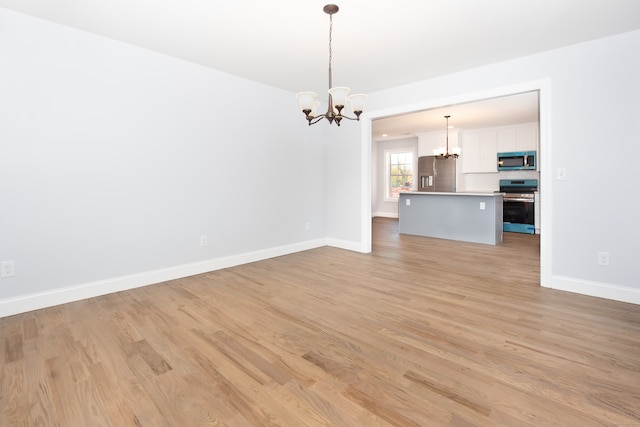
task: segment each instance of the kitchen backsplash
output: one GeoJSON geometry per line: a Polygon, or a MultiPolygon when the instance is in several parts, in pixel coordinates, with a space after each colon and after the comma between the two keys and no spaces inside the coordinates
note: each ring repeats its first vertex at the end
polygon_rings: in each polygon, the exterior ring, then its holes
{"type": "Polygon", "coordinates": [[[461,192],[467,191],[471,192],[486,191],[499,191],[499,179],[539,179],[539,172],[535,171],[501,171],[503,172],[487,173],[458,173],[458,191],[461,192]]]}

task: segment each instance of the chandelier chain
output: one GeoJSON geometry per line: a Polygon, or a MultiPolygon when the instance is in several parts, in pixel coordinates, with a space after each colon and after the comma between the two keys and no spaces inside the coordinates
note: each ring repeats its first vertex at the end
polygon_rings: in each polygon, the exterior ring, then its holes
{"type": "Polygon", "coordinates": [[[329,37],[329,88],[333,87],[332,82],[332,38],[333,12],[328,15],[330,16],[329,37]]]}

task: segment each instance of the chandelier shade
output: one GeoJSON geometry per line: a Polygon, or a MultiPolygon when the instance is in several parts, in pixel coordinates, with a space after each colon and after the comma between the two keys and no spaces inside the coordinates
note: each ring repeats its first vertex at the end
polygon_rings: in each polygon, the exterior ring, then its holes
{"type": "Polygon", "coordinates": [[[319,102],[315,100],[318,95],[314,92],[301,92],[296,95],[298,99],[300,106],[302,110],[312,110],[315,103],[319,102]]]}
{"type": "Polygon", "coordinates": [[[365,94],[355,94],[348,97],[350,101],[352,106],[352,110],[357,114],[361,114],[364,109],[364,106],[366,101],[367,95],[365,94]]]}
{"type": "Polygon", "coordinates": [[[329,4],[324,6],[323,11],[330,15],[329,38],[329,77],[328,104],[326,113],[318,115],[317,111],[321,102],[316,100],[317,94],[313,92],[301,92],[296,94],[300,108],[305,115],[309,125],[314,124],[325,118],[331,123],[335,123],[339,126],[342,119],[354,120],[358,120],[363,111],[367,96],[364,94],[356,94],[349,96],[350,88],[346,87],[332,87],[332,36],[333,14],[337,13],[339,9],[337,5],[329,4]],[[342,112],[347,104],[348,99],[355,117],[349,117],[342,112]]]}
{"type": "Polygon", "coordinates": [[[328,90],[332,100],[333,107],[336,111],[342,109],[346,105],[347,101],[348,94],[351,90],[347,87],[333,87],[328,90]]]}

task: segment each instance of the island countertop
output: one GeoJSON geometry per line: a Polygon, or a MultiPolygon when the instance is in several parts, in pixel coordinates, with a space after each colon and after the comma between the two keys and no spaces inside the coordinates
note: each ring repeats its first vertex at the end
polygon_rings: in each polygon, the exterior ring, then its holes
{"type": "Polygon", "coordinates": [[[430,192],[408,191],[402,191],[398,194],[417,195],[449,195],[472,196],[504,196],[505,193],[501,192],[430,192]]]}
{"type": "Polygon", "coordinates": [[[503,199],[504,193],[498,192],[400,192],[398,201],[399,227],[399,233],[496,245],[502,241],[503,233],[503,199]]]}

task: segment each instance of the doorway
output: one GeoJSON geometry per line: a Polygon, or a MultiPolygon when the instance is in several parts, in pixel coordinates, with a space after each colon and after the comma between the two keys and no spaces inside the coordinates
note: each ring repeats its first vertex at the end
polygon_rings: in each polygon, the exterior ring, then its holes
{"type": "MultiPolygon", "coordinates": [[[[538,97],[539,148],[540,174],[540,191],[544,192],[546,200],[551,200],[551,194],[550,175],[549,163],[546,155],[550,141],[549,132],[550,84],[549,80],[542,80],[505,87],[492,89],[484,92],[472,93],[444,99],[428,101],[418,105],[414,104],[394,107],[389,109],[369,112],[364,118],[362,146],[366,168],[363,172],[364,187],[362,204],[363,246],[371,251],[372,214],[372,175],[373,171],[372,160],[376,142],[373,132],[373,121],[405,116],[425,111],[435,111],[442,114],[442,108],[476,103],[497,98],[508,97],[531,92],[536,92],[538,97]]],[[[540,284],[546,283],[550,277],[550,260],[552,236],[552,227],[550,213],[550,208],[542,203],[540,207],[540,224],[544,226],[540,240],[540,284]]]]}

